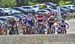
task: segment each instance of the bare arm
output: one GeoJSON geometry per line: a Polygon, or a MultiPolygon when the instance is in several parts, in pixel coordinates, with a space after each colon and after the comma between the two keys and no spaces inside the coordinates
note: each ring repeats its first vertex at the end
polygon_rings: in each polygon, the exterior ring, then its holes
{"type": "Polygon", "coordinates": [[[69,28],[70,27],[68,23],[66,23],[67,27],[68,30],[69,28]]]}

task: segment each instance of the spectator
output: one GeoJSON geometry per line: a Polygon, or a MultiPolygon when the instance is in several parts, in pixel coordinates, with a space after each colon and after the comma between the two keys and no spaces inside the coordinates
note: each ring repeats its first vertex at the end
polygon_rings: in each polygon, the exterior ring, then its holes
{"type": "Polygon", "coordinates": [[[67,18],[70,19],[71,14],[68,10],[67,13],[67,18]]]}
{"type": "Polygon", "coordinates": [[[57,6],[57,15],[56,15],[58,23],[59,21],[60,23],[62,19],[61,14],[60,6],[58,4],[57,6]]]}

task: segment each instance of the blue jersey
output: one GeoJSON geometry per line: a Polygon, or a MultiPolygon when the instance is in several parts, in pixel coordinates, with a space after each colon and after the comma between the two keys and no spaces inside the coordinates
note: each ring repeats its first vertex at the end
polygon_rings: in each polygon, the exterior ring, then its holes
{"type": "Polygon", "coordinates": [[[27,22],[27,19],[23,19],[24,24],[28,23],[27,22]]]}
{"type": "Polygon", "coordinates": [[[27,19],[27,23],[30,25],[34,25],[33,19],[27,19]]]}
{"type": "Polygon", "coordinates": [[[62,22],[61,27],[66,28],[67,23],[63,23],[62,22]]]}

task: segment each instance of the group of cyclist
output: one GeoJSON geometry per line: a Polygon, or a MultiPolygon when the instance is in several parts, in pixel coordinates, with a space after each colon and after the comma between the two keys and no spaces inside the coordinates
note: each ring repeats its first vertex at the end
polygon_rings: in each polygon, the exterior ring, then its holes
{"type": "MultiPolygon", "coordinates": [[[[3,29],[1,26],[3,25],[0,25],[1,29],[0,27],[0,34],[5,31],[1,31],[4,30],[5,30],[6,33],[11,35],[14,34],[56,34],[54,33],[61,34],[66,34],[67,32],[68,27],[69,29],[69,24],[64,21],[66,20],[63,19],[59,22],[56,16],[57,16],[56,13],[44,14],[46,13],[38,13],[34,15],[30,13],[31,14],[25,15],[27,16],[23,19],[20,19],[20,20],[16,22],[17,21],[10,22],[10,20],[8,24],[4,24],[3,29]],[[4,29],[4,25],[6,28],[4,29]]],[[[12,21],[12,20],[11,19],[11,21],[12,21]]]]}
{"type": "Polygon", "coordinates": [[[56,15],[43,14],[39,13],[41,14],[32,15],[32,14],[27,15],[27,18],[23,20],[21,20],[22,22],[23,27],[22,25],[22,27],[23,31],[22,29],[23,34],[55,34],[56,33],[61,34],[63,34],[61,33],[66,34],[68,27],[69,29],[69,24],[64,21],[66,20],[62,19],[59,23],[56,17],[56,15]]]}

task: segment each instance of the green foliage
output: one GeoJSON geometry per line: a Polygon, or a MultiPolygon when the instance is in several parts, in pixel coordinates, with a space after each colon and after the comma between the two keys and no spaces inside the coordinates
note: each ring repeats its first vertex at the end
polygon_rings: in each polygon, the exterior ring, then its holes
{"type": "Polygon", "coordinates": [[[38,2],[28,2],[28,5],[31,5],[29,6],[33,5],[38,4],[38,2]]]}
{"type": "MultiPolygon", "coordinates": [[[[38,0],[34,1],[30,0],[25,0],[24,1],[24,5],[33,5],[44,2],[53,2],[60,5],[66,5],[72,2],[70,1],[72,0],[38,0]]],[[[12,7],[16,6],[16,0],[4,0],[0,0],[0,7],[12,7]]],[[[19,1],[23,1],[24,0],[21,0],[19,1]]],[[[22,6],[23,4],[23,3],[21,3],[22,6]]],[[[18,2],[19,0],[17,0],[18,2]]],[[[19,5],[20,5],[20,4],[19,4],[19,5]]]]}
{"type": "Polygon", "coordinates": [[[14,7],[16,4],[16,0],[1,0],[1,5],[4,7],[14,7]]]}
{"type": "Polygon", "coordinates": [[[40,5],[40,9],[46,8],[46,5],[40,5]]]}
{"type": "Polygon", "coordinates": [[[60,6],[65,5],[67,5],[71,3],[71,1],[65,1],[61,0],[59,3],[60,6]]]}

